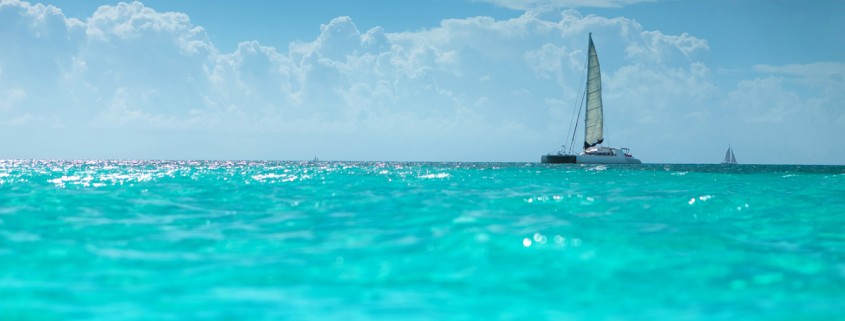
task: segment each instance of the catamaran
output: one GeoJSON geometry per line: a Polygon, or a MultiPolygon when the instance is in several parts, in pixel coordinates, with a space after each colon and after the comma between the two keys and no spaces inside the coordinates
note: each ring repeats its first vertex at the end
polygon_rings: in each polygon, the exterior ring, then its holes
{"type": "Polygon", "coordinates": [[[725,155],[724,159],[721,164],[737,164],[737,162],[734,154],[730,145],[725,155]]]}
{"type": "MultiPolygon", "coordinates": [[[[604,147],[600,145],[604,140],[603,133],[603,114],[600,67],[596,50],[590,32],[589,37],[587,64],[587,79],[585,91],[586,99],[585,126],[585,139],[582,152],[576,155],[569,151],[565,151],[565,147],[556,154],[548,154],[541,157],[541,163],[567,163],[590,164],[641,164],[640,160],[633,157],[628,148],[620,148],[604,147]]],[[[577,132],[577,120],[575,130],[577,132]]],[[[574,131],[572,137],[574,142],[574,131]]],[[[580,109],[578,115],[580,116],[580,109]]]]}

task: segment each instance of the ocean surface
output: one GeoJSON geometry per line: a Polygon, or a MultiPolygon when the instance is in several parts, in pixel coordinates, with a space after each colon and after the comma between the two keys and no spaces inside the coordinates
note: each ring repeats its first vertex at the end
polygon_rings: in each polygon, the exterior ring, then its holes
{"type": "Polygon", "coordinates": [[[529,163],[280,162],[152,161],[32,161],[0,160],[0,320],[772,320],[841,320],[845,312],[845,166],[682,165],[548,165],[529,163]]]}

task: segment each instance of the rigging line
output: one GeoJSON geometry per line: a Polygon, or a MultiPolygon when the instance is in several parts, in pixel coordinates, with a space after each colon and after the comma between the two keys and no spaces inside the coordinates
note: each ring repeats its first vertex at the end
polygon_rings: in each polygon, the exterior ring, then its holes
{"type": "Polygon", "coordinates": [[[605,121],[605,118],[603,110],[604,108],[604,102],[602,105],[602,114],[603,112],[602,123],[603,134],[602,136],[603,140],[603,144],[607,143],[607,146],[612,146],[608,141],[608,137],[610,137],[609,130],[609,129],[607,125],[609,123],[605,121]]]}
{"type": "MultiPolygon", "coordinates": [[[[574,142],[575,137],[575,133],[577,130],[577,125],[580,118],[580,112],[584,97],[582,93],[581,102],[580,104],[578,100],[576,95],[575,105],[572,106],[573,113],[576,109],[576,105],[579,107],[576,115],[571,115],[570,119],[570,123],[567,132],[572,132],[571,141],[569,147],[567,151],[564,151],[568,154],[571,154],[572,145],[574,142]],[[575,130],[572,129],[573,125],[573,119],[575,119],[575,130]],[[578,120],[577,118],[571,116],[578,116],[578,120]]],[[[586,62],[583,68],[582,67],[582,72],[578,84],[578,88],[576,92],[581,93],[581,85],[585,83],[583,81],[586,73],[587,65],[586,62]]]]}
{"type": "Polygon", "coordinates": [[[581,110],[582,109],[584,104],[584,100],[586,96],[586,89],[584,94],[582,94],[581,102],[579,105],[575,128],[573,130],[570,143],[569,146],[569,150],[567,153],[571,155],[572,151],[577,130],[578,124],[580,122],[580,118],[581,110]]]}
{"type": "MultiPolygon", "coordinates": [[[[589,70],[590,56],[589,47],[588,43],[588,49],[585,61],[582,70],[582,75],[579,81],[579,92],[581,87],[580,87],[582,82],[584,85],[584,90],[581,95],[578,112],[575,124],[575,127],[572,132],[571,140],[569,146],[569,154],[571,154],[573,148],[577,130],[578,124],[580,120],[581,109],[585,107],[585,100],[589,90],[586,83],[582,81],[585,73],[589,70]]],[[[585,141],[586,139],[586,132],[585,134],[585,141]]],[[[585,128],[587,126],[585,122],[585,128]]],[[[586,121],[586,114],[585,119],[586,121]]],[[[591,43],[591,37],[590,40],[591,43]]]]}

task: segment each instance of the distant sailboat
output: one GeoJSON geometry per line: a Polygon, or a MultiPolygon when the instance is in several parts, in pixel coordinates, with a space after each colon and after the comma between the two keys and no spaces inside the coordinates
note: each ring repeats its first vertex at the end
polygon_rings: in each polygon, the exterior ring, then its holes
{"type": "Polygon", "coordinates": [[[737,162],[733,150],[732,152],[732,148],[729,146],[728,150],[726,152],[724,159],[721,164],[737,164],[737,162]]]}
{"type": "MultiPolygon", "coordinates": [[[[641,164],[641,161],[633,157],[628,148],[615,148],[596,146],[604,142],[603,131],[603,114],[600,67],[596,50],[590,34],[589,39],[587,63],[587,79],[585,91],[586,99],[585,126],[585,140],[583,146],[583,152],[577,155],[562,150],[556,154],[548,154],[541,157],[541,163],[568,163],[591,164],[641,164]]],[[[577,120],[575,130],[577,132],[577,120]]]]}

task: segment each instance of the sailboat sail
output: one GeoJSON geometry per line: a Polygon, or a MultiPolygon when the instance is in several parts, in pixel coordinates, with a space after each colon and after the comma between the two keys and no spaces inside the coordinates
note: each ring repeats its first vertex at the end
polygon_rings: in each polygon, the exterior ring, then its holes
{"type": "Polygon", "coordinates": [[[726,153],[725,157],[722,163],[725,164],[736,164],[737,162],[734,154],[731,147],[730,146],[726,153]]]}
{"type": "MultiPolygon", "coordinates": [[[[587,64],[587,82],[584,96],[578,97],[586,100],[585,130],[584,141],[584,151],[576,156],[562,150],[556,154],[549,154],[541,156],[541,163],[578,164],[642,164],[640,160],[633,157],[628,148],[597,147],[596,145],[603,143],[603,112],[602,99],[601,76],[598,58],[594,43],[590,34],[588,47],[587,64]]],[[[573,130],[570,142],[574,142],[577,129],[573,130]]],[[[579,124],[581,119],[576,119],[574,123],[579,124]]],[[[580,118],[581,109],[579,107],[578,112],[580,118]]]]}
{"type": "Polygon", "coordinates": [[[590,34],[589,40],[588,57],[588,76],[586,89],[587,91],[586,107],[585,124],[585,136],[584,149],[594,146],[603,142],[603,116],[600,68],[597,53],[590,34]]]}

